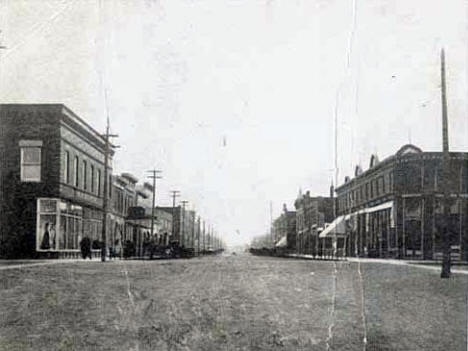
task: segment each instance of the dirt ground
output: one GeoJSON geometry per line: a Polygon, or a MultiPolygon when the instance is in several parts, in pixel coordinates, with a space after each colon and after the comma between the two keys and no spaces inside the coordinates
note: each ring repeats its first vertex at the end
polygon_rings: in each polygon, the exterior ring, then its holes
{"type": "Polygon", "coordinates": [[[410,266],[397,266],[378,263],[326,262],[237,255],[166,261],[74,262],[0,271],[0,350],[290,350],[466,350],[466,296],[468,279],[467,275],[454,275],[450,280],[441,280],[436,272],[410,266]]]}

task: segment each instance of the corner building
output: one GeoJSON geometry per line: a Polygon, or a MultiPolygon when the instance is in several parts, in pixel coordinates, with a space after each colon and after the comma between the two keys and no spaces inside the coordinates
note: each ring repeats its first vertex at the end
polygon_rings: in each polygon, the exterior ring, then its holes
{"type": "MultiPolygon", "coordinates": [[[[443,190],[441,181],[442,169],[442,152],[425,152],[413,145],[405,145],[395,154],[379,162],[376,154],[371,157],[369,169],[363,172],[358,165],[355,170],[355,177],[351,179],[347,177],[344,184],[336,189],[338,200],[338,217],[334,222],[344,221],[347,234],[344,245],[347,256],[408,258],[421,259],[438,259],[442,258],[443,236],[442,227],[443,219],[443,190]]],[[[453,260],[468,260],[468,153],[450,152],[450,178],[448,184],[450,196],[450,214],[447,220],[453,260]]]]}
{"type": "MultiPolygon", "coordinates": [[[[10,258],[29,257],[70,257],[78,255],[80,239],[85,235],[98,242],[101,237],[103,211],[105,140],[100,134],[63,104],[0,104],[0,250],[2,255],[10,258]]],[[[112,166],[108,168],[109,180],[108,184],[112,184],[112,166]]],[[[112,154],[108,163],[112,165],[112,154]]],[[[94,250],[96,256],[100,250],[94,250]]]]}

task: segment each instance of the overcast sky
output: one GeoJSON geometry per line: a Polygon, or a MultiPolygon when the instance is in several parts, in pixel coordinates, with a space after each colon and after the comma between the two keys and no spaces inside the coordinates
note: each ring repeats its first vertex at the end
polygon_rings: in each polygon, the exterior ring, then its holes
{"type": "Polygon", "coordinates": [[[132,173],[144,182],[147,170],[155,167],[163,171],[163,178],[157,186],[157,203],[170,204],[169,191],[175,189],[232,244],[247,242],[254,236],[268,232],[270,219],[269,202],[273,202],[273,215],[278,216],[284,202],[291,209],[300,188],[315,195],[327,195],[334,175],[334,120],[337,113],[339,184],[358,162],[367,170],[371,154],[376,152],[381,160],[410,141],[425,150],[440,150],[440,49],[444,45],[447,57],[450,148],[468,152],[467,79],[467,24],[468,2],[461,0],[192,0],[90,1],[0,0],[0,43],[8,47],[0,53],[0,101],[22,103],[64,103],[98,130],[104,131],[106,115],[105,89],[107,93],[112,132],[119,134],[117,144],[121,145],[114,160],[114,171],[132,173]]]}

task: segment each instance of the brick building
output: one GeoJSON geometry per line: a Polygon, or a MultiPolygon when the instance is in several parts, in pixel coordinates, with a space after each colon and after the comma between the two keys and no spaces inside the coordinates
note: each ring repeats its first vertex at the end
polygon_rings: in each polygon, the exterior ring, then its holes
{"type": "Polygon", "coordinates": [[[273,221],[273,235],[274,241],[277,246],[283,246],[285,243],[286,248],[290,250],[296,250],[296,212],[288,210],[285,203],[283,206],[283,211],[281,215],[273,221]]]}
{"type": "Polygon", "coordinates": [[[171,214],[172,218],[172,224],[173,228],[171,230],[171,241],[178,242],[180,245],[181,241],[181,232],[182,210],[182,206],[178,206],[174,207],[169,206],[165,207],[166,206],[160,206],[159,209],[168,213],[171,214]]]}
{"type": "Polygon", "coordinates": [[[296,242],[296,249],[298,253],[315,255],[319,253],[319,248],[320,248],[318,236],[319,232],[323,229],[326,223],[330,223],[334,220],[333,198],[329,197],[311,197],[309,190],[304,195],[300,193],[294,204],[296,209],[296,231],[297,235],[296,242]]]}
{"type": "MultiPolygon", "coordinates": [[[[371,157],[369,169],[364,172],[356,166],[354,179],[346,178],[345,183],[336,189],[338,200],[338,217],[334,222],[337,227],[341,221],[346,234],[342,244],[349,256],[391,257],[406,258],[435,259],[440,258],[442,253],[443,189],[441,185],[442,152],[425,152],[413,145],[405,145],[395,154],[379,162],[376,154],[371,157]]],[[[468,153],[450,152],[450,169],[449,190],[451,202],[448,224],[453,258],[466,260],[468,256],[468,153]]],[[[328,230],[328,234],[332,234],[333,230],[328,230]]]]}
{"type": "MultiPolygon", "coordinates": [[[[0,104],[0,249],[3,255],[11,257],[36,257],[42,255],[52,257],[65,256],[78,252],[80,241],[84,231],[94,240],[101,238],[101,227],[104,186],[104,159],[105,141],[100,134],[63,104],[0,104]]],[[[112,155],[108,164],[112,164],[112,155]]],[[[112,174],[111,165],[108,173],[112,174]]]]}

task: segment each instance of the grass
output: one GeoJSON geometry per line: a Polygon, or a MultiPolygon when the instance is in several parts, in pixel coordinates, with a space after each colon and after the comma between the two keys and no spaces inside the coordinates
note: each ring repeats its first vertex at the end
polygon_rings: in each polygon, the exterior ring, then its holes
{"type": "Polygon", "coordinates": [[[0,350],[279,350],[325,350],[328,344],[330,350],[362,350],[364,332],[368,340],[367,350],[466,350],[466,276],[455,275],[449,280],[438,279],[438,273],[411,266],[397,266],[374,263],[361,263],[362,283],[356,262],[321,262],[246,256],[235,256],[169,261],[121,261],[110,263],[84,262],[6,270],[0,271],[0,350]],[[365,330],[361,311],[365,312],[365,330]]]}

